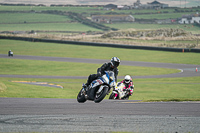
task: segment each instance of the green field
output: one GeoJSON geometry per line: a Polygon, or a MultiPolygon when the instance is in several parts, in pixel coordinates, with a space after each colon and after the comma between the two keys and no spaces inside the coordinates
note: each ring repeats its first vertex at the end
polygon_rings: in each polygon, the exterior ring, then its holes
{"type": "MultiPolygon", "coordinates": [[[[137,19],[170,19],[168,18],[174,19],[182,17],[183,13],[165,13],[167,14],[157,13],[159,14],[154,14],[148,15],[150,14],[145,15],[147,14],[141,15],[135,15],[133,16],[137,19]]],[[[196,12],[194,12],[187,12],[187,14],[192,14],[196,12]]]]}
{"type": "Polygon", "coordinates": [[[100,30],[90,27],[86,25],[84,25],[77,23],[39,23],[41,24],[33,23],[35,24],[31,23],[28,23],[24,24],[0,24],[0,29],[3,31],[32,31],[30,30],[38,31],[36,30],[43,31],[54,31],[52,32],[57,31],[80,31],[84,32],[89,31],[100,31],[100,30]]]}
{"type": "MultiPolygon", "coordinates": [[[[200,55],[197,53],[186,53],[166,52],[142,50],[133,50],[114,48],[83,46],[63,44],[31,42],[8,40],[0,40],[0,54],[6,54],[11,49],[14,53],[14,55],[27,55],[44,56],[65,57],[82,58],[105,59],[109,61],[111,57],[118,56],[121,60],[157,62],[191,64],[200,64],[199,59],[200,55]],[[101,50],[105,52],[103,57],[101,50]]],[[[150,101],[153,100],[166,100],[164,101],[173,100],[177,101],[188,100],[200,100],[200,77],[169,78],[151,79],[134,79],[134,76],[141,75],[153,75],[179,72],[179,70],[169,69],[159,69],[144,67],[133,67],[120,65],[119,68],[120,71],[119,76],[124,76],[125,74],[129,74],[133,77],[133,81],[135,86],[134,95],[129,99],[136,100],[150,101]]],[[[17,97],[40,98],[71,98],[75,99],[81,87],[82,83],[85,83],[87,79],[40,79],[18,78],[0,78],[0,97],[17,97]],[[13,82],[10,81],[36,81],[45,82],[62,85],[64,89],[58,88],[30,85],[13,82]]],[[[32,75],[74,76],[87,76],[92,73],[95,73],[97,68],[102,64],[100,64],[71,63],[67,62],[43,61],[25,60],[14,59],[0,59],[0,67],[1,71],[0,74],[9,74],[32,75]]],[[[119,81],[123,79],[118,79],[119,81]]]]}
{"type": "Polygon", "coordinates": [[[29,31],[33,30],[35,31],[39,30],[40,31],[100,31],[100,30],[93,28],[89,26],[77,23],[70,23],[71,19],[69,17],[60,15],[48,14],[30,13],[0,13],[0,18],[4,18],[0,20],[0,27],[1,31],[29,31]]]}
{"type": "Polygon", "coordinates": [[[5,19],[1,19],[1,23],[25,23],[25,22],[27,23],[32,22],[32,23],[36,22],[40,23],[41,22],[57,22],[55,21],[62,22],[72,20],[66,16],[56,15],[51,14],[47,14],[31,13],[4,13],[2,14],[1,12],[0,17],[0,18],[4,18],[5,19]]]}
{"type": "MultiPolygon", "coordinates": [[[[118,10],[110,11],[102,10],[102,7],[56,7],[24,6],[1,6],[0,11],[6,11],[1,13],[0,14],[0,31],[26,31],[35,30],[58,31],[80,31],[84,32],[91,31],[101,31],[99,29],[85,25],[79,22],[73,23],[65,23],[74,20],[65,15],[53,14],[41,13],[41,11],[60,11],[73,12],[81,14],[82,16],[90,18],[94,14],[132,14],[135,18],[140,19],[169,19],[169,18],[173,19],[180,18],[186,14],[195,14],[198,8],[191,9],[187,8],[182,12],[178,12],[174,13],[176,8],[169,9],[151,10],[135,10],[137,9],[129,10],[118,10]],[[34,11],[30,13],[24,13],[17,11],[34,11]],[[159,14],[144,14],[150,12],[159,14]],[[159,12],[168,12],[166,13],[157,13],[159,12]],[[136,13],[145,13],[143,14],[134,14],[136,13]]],[[[107,26],[120,29],[127,29],[131,28],[138,29],[148,29],[171,28],[181,28],[187,31],[191,32],[195,34],[200,34],[200,28],[195,26],[195,27],[191,24],[187,25],[175,24],[148,24],[128,23],[118,23],[114,24],[104,24],[107,26]]]]}
{"type": "Polygon", "coordinates": [[[40,11],[54,10],[61,11],[68,11],[80,13],[83,12],[92,12],[97,11],[100,9],[97,7],[61,7],[63,6],[58,7],[54,7],[42,6],[1,6],[0,11],[31,11],[29,10],[40,11]]]}
{"type": "MultiPolygon", "coordinates": [[[[0,74],[29,75],[42,75],[61,76],[87,76],[91,73],[96,73],[96,69],[100,67],[103,64],[96,64],[76,63],[65,62],[47,61],[38,61],[32,60],[8,59],[0,59],[1,64],[0,69],[4,71],[1,71],[0,74]]],[[[173,69],[155,68],[147,67],[149,68],[144,67],[124,66],[122,65],[118,68],[124,70],[119,73],[119,76],[123,76],[127,74],[134,75],[134,76],[151,75],[160,75],[180,72],[180,70],[173,69]]]]}
{"type": "Polygon", "coordinates": [[[113,52],[113,48],[103,47],[81,46],[66,44],[45,43],[35,42],[18,41],[12,40],[7,40],[1,39],[0,42],[0,53],[5,54],[11,49],[17,55],[31,55],[42,56],[63,57],[83,58],[104,59],[110,60],[111,57],[116,56],[120,57],[121,60],[135,61],[156,62],[170,63],[189,64],[195,64],[200,65],[200,64],[199,60],[200,56],[198,53],[190,53],[172,52],[154,51],[144,50],[126,49],[114,48],[113,52]],[[102,56],[102,51],[104,51],[104,53],[102,56]],[[98,48],[100,49],[102,50],[98,50],[98,48]]]}

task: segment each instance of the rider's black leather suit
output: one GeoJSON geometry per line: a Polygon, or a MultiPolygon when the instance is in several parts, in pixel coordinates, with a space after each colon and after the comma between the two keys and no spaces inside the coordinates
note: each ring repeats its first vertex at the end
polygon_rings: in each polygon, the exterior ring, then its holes
{"type": "Polygon", "coordinates": [[[88,85],[86,86],[90,85],[91,82],[96,79],[100,76],[104,74],[104,71],[113,71],[115,75],[115,80],[117,83],[117,77],[119,70],[117,68],[113,68],[110,62],[108,63],[104,63],[101,67],[97,69],[97,74],[93,74],[89,75],[86,85],[88,85]]]}

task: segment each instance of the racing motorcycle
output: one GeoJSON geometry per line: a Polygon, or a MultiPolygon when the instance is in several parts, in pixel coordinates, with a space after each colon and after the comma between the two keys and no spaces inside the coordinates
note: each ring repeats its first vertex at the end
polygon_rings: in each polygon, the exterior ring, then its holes
{"type": "Polygon", "coordinates": [[[113,90],[110,96],[109,95],[109,99],[121,99],[128,100],[129,98],[129,90],[125,90],[124,92],[124,88],[126,88],[124,83],[120,83],[120,81],[115,88],[113,90]]]}
{"type": "Polygon", "coordinates": [[[102,101],[105,97],[110,91],[112,87],[113,89],[116,83],[115,80],[114,72],[112,71],[105,71],[105,74],[93,81],[92,82],[88,87],[87,92],[83,87],[78,94],[77,99],[77,100],[79,103],[83,103],[87,100],[91,100],[95,102],[96,103],[98,103],[102,101]]]}

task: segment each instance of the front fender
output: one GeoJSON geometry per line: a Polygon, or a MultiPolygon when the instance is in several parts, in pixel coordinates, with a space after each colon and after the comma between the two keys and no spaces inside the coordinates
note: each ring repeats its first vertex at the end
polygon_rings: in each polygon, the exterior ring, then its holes
{"type": "Polygon", "coordinates": [[[111,93],[118,94],[118,91],[114,90],[115,91],[111,91],[113,92],[111,93]]]}

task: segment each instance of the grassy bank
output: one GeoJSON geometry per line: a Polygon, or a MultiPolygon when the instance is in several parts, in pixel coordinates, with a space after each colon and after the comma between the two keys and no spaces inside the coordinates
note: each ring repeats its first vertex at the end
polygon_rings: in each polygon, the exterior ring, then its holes
{"type": "MultiPolygon", "coordinates": [[[[30,60],[10,59],[2,59],[0,58],[1,65],[0,66],[0,70],[1,68],[0,74],[29,75],[43,75],[62,76],[87,76],[92,73],[96,73],[96,69],[100,67],[103,64],[97,64],[77,63],[64,62],[48,61],[42,61],[30,60]]],[[[152,75],[160,75],[180,72],[180,70],[172,69],[158,68],[146,67],[126,66],[120,65],[119,68],[120,69],[124,71],[120,71],[119,76],[123,76],[127,74],[134,75],[132,76],[152,75]]]]}
{"type": "Polygon", "coordinates": [[[200,27],[192,25],[193,24],[145,24],[133,23],[129,23],[123,24],[118,23],[114,24],[106,24],[106,26],[109,26],[113,28],[116,28],[124,30],[125,29],[136,29],[141,30],[152,29],[150,30],[165,28],[170,28],[174,29],[179,28],[184,30],[188,32],[190,32],[194,34],[200,34],[200,27]]]}
{"type": "Polygon", "coordinates": [[[14,40],[5,40],[1,39],[0,42],[0,48],[1,46],[0,53],[3,54],[7,54],[7,52],[11,49],[14,53],[16,55],[27,55],[42,56],[63,57],[83,58],[104,59],[108,60],[109,61],[111,57],[116,56],[118,56],[123,62],[123,60],[130,61],[137,61],[156,62],[170,63],[191,64],[195,64],[199,65],[200,64],[199,60],[200,56],[198,53],[185,53],[175,52],[153,51],[145,50],[125,49],[117,48],[99,47],[85,46],[66,44],[45,43],[37,42],[16,41],[14,40]],[[102,51],[104,51],[103,55],[102,51]]]}

